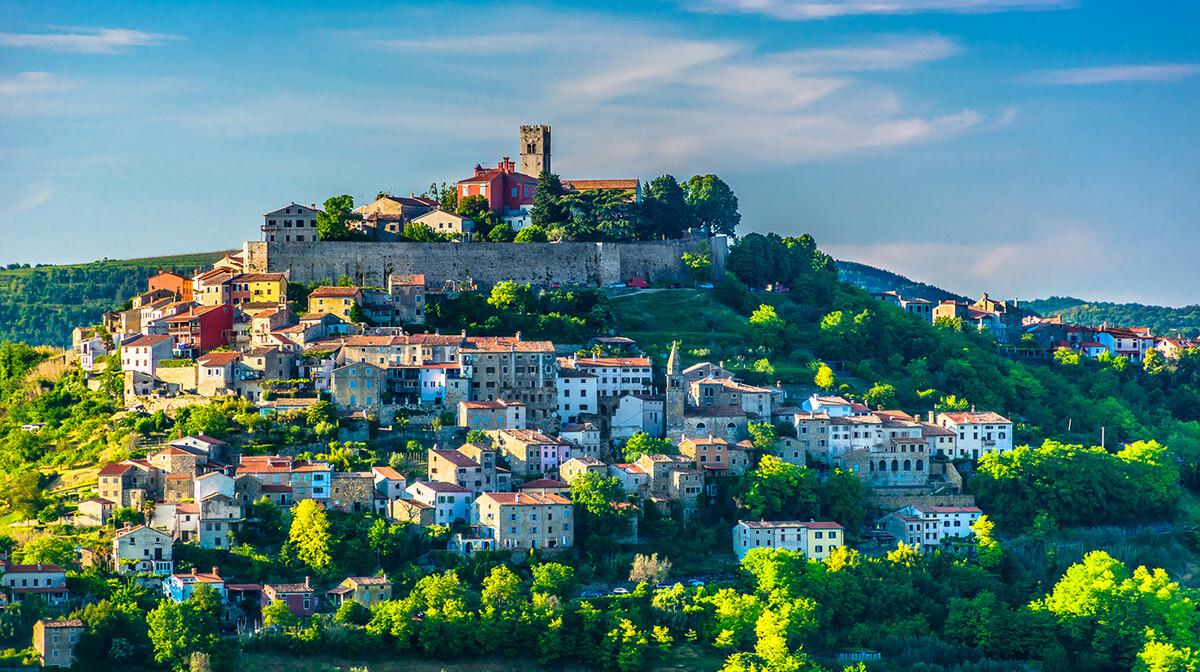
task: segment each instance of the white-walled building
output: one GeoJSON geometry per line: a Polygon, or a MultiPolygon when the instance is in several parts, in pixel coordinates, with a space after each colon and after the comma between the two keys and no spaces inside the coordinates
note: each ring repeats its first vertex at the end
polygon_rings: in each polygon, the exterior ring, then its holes
{"type": "Polygon", "coordinates": [[[734,551],[740,561],[744,559],[748,552],[756,548],[777,549],[803,553],[809,559],[824,560],[834,548],[844,545],[844,529],[836,522],[766,521],[740,521],[733,529],[733,541],[734,551]]]}
{"type": "Polygon", "coordinates": [[[956,434],[954,457],[976,459],[987,453],[1007,453],[1013,449],[1013,422],[994,412],[972,412],[956,412],[942,413],[937,416],[938,424],[956,434]]]}

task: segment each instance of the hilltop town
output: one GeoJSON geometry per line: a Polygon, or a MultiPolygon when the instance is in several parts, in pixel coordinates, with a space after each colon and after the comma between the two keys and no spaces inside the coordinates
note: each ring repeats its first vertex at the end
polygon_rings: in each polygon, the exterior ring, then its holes
{"type": "MultiPolygon", "coordinates": [[[[423,196],[380,196],[356,208],[348,197],[270,210],[256,240],[205,269],[161,269],[121,308],[76,329],[68,353],[5,345],[0,361],[12,449],[37,468],[14,475],[7,502],[16,535],[6,540],[2,593],[35,649],[13,659],[86,668],[151,659],[175,669],[253,665],[254,655],[429,656],[502,655],[631,671],[696,655],[733,669],[790,670],[912,658],[924,645],[1003,665],[1100,654],[1052,618],[1029,617],[1011,642],[988,634],[1034,592],[1073,591],[1070,572],[1027,548],[1029,534],[1047,549],[1058,530],[1119,524],[1172,533],[1182,465],[1195,460],[1149,439],[1188,432],[1186,410],[1155,415],[1147,390],[1163,372],[1181,376],[1200,344],[1134,327],[1088,327],[1028,314],[1016,301],[930,301],[849,288],[810,237],[735,236],[736,197],[711,198],[720,178],[640,180],[560,180],[550,172],[550,128],[521,127],[521,155],[423,196]],[[1145,407],[1064,418],[1043,410],[1080,390],[1112,389],[1145,407]],[[647,315],[630,320],[637,304],[702,325],[660,325],[647,315]],[[1098,434],[1100,448],[1058,444],[1057,438],[1087,440],[1098,434]],[[1071,480],[1085,501],[1051,490],[1071,480]],[[817,601],[855,605],[819,612],[817,601]],[[896,583],[903,595],[880,596],[896,583]]],[[[1151,637],[1136,628],[1112,661],[1123,666],[1151,637]]],[[[1160,598],[1189,606],[1191,598],[1171,583],[1160,598]]],[[[1125,565],[1093,554],[1086,557],[1120,575],[1125,565]]]]}

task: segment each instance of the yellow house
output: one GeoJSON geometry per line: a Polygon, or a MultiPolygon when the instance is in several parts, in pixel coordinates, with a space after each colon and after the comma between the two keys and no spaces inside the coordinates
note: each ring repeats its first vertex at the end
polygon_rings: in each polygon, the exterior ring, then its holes
{"type": "Polygon", "coordinates": [[[347,601],[356,601],[369,608],[377,604],[391,599],[392,582],[384,577],[347,577],[336,587],[328,591],[331,603],[338,606],[347,601]]]}
{"type": "Polygon", "coordinates": [[[354,305],[362,305],[362,290],[355,287],[331,287],[327,286],[318,288],[308,295],[309,304],[308,309],[309,313],[329,313],[337,316],[348,322],[352,321],[350,317],[351,310],[354,305]]]}
{"type": "Polygon", "coordinates": [[[287,279],[283,273],[261,273],[257,274],[243,274],[233,279],[234,287],[232,294],[235,299],[240,299],[234,303],[258,303],[262,302],[281,303],[287,300],[287,279]]]}

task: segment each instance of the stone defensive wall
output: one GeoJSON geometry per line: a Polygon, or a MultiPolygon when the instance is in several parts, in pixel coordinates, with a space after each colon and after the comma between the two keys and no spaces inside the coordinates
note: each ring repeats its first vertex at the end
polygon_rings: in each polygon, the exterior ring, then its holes
{"type": "Polygon", "coordinates": [[[633,242],[493,243],[330,242],[244,242],[243,253],[247,272],[290,272],[290,281],[305,283],[324,280],[336,282],[344,274],[364,286],[386,287],[388,274],[425,274],[427,286],[438,287],[449,281],[474,281],[487,286],[503,280],[534,284],[573,283],[603,285],[626,281],[631,277],[645,277],[651,282],[660,280],[687,281],[682,254],[694,251],[701,242],[708,242],[713,252],[712,278],[723,278],[728,240],[723,235],[708,239],[633,242]]]}

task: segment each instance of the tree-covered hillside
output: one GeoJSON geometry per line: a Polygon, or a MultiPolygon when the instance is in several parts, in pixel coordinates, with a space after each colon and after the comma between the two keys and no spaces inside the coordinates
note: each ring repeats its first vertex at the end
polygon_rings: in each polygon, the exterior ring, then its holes
{"type": "Polygon", "coordinates": [[[1023,307],[1045,316],[1059,315],[1067,322],[1096,326],[1106,323],[1113,326],[1134,327],[1149,327],[1156,336],[1164,336],[1180,334],[1186,337],[1200,336],[1200,305],[1193,305],[1177,308],[1130,303],[1120,304],[1109,302],[1087,302],[1078,298],[1053,296],[1047,299],[1026,302],[1023,307]]]}
{"type": "Polygon", "coordinates": [[[59,266],[18,267],[14,264],[6,269],[0,269],[0,340],[61,347],[69,346],[73,327],[98,323],[101,314],[120,306],[127,299],[145,290],[145,281],[160,269],[172,269],[185,274],[208,267],[227,252],[213,252],[184,255],[123,260],[108,260],[86,264],[59,266]]]}
{"type": "Polygon", "coordinates": [[[947,300],[962,300],[962,297],[935,286],[915,281],[899,274],[856,262],[840,260],[835,262],[842,281],[861,287],[870,293],[888,291],[894,291],[904,298],[920,298],[935,302],[947,300]]]}

